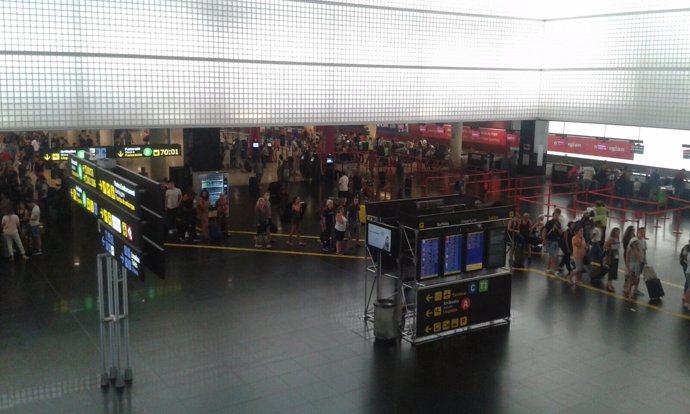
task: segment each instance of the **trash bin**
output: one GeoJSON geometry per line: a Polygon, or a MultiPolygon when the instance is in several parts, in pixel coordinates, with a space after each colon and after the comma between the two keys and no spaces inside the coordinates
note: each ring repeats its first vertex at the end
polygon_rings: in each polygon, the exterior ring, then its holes
{"type": "Polygon", "coordinates": [[[374,306],[374,335],[376,340],[381,340],[386,341],[395,340],[397,337],[397,328],[395,318],[395,302],[390,299],[380,299],[375,301],[374,306]]]}

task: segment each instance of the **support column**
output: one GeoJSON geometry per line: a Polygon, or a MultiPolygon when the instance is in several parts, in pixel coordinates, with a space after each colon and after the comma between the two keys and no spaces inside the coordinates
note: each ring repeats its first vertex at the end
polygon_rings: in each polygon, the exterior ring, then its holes
{"type": "MultiPolygon", "coordinates": [[[[162,157],[158,158],[150,158],[149,177],[155,180],[158,180],[168,176],[168,165],[167,167],[168,157],[162,157]]],[[[167,144],[168,142],[169,129],[151,129],[149,135],[149,144],[167,144]]]]}
{"type": "Polygon", "coordinates": [[[323,136],[321,138],[321,151],[324,156],[330,153],[335,152],[335,144],[337,136],[338,129],[334,126],[324,126],[319,128],[322,132],[323,136]]]}
{"type": "Polygon", "coordinates": [[[99,129],[98,141],[98,145],[101,146],[112,146],[114,145],[114,141],[113,130],[105,129],[101,129],[100,131],[99,129]]]}
{"type": "Polygon", "coordinates": [[[68,145],[68,146],[72,146],[76,143],[77,145],[78,143],[79,130],[68,130],[67,133],[66,138],[68,145]]]}
{"type": "Polygon", "coordinates": [[[461,122],[451,123],[450,157],[451,163],[455,166],[462,167],[461,163],[462,147],[462,139],[463,125],[461,122]]]}
{"type": "Polygon", "coordinates": [[[526,175],[545,175],[546,171],[546,154],[548,139],[548,121],[522,121],[520,133],[520,145],[518,163],[518,173],[526,175]]]}

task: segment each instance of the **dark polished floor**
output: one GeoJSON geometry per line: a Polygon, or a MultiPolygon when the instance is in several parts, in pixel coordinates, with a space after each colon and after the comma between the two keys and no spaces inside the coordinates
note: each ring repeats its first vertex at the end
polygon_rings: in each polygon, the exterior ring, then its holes
{"type": "MultiPolygon", "coordinates": [[[[635,304],[591,286],[570,287],[562,279],[544,276],[542,257],[532,259],[529,271],[514,272],[511,325],[414,347],[405,342],[389,346],[377,344],[363,322],[365,261],[358,257],[322,255],[314,238],[302,249],[315,255],[290,255],[282,237],[272,253],[253,248],[252,236],[236,231],[220,249],[168,247],[168,277],[164,282],[153,277],[130,283],[131,338],[133,354],[134,384],[123,392],[100,390],[98,379],[98,319],[94,255],[96,251],[95,224],[76,214],[72,224],[64,220],[50,229],[44,255],[23,263],[0,263],[0,413],[314,413],[461,412],[465,413],[638,412],[688,413],[690,409],[690,315],[682,310],[680,299],[682,278],[676,257],[687,236],[679,242],[671,232],[672,223],[648,233],[651,259],[665,283],[666,295],[663,303],[651,306],[642,298],[635,304]]],[[[233,191],[233,230],[251,231],[251,202],[243,186],[233,191]]],[[[313,191],[303,183],[293,188],[311,202],[305,225],[305,234],[317,235],[313,191]]],[[[351,253],[362,256],[362,248],[351,253]]]]}

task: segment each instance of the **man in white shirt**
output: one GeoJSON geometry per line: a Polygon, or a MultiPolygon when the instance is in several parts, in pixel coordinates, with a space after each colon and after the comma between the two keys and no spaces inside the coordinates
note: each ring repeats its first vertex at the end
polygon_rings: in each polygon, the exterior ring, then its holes
{"type": "Polygon", "coordinates": [[[16,244],[24,260],[28,260],[29,258],[26,254],[19,235],[19,228],[20,224],[18,216],[13,213],[8,213],[3,216],[1,222],[2,230],[4,239],[7,246],[10,261],[14,261],[14,252],[13,245],[16,244]]]}
{"type": "Polygon", "coordinates": [[[591,188],[593,178],[596,173],[595,169],[590,165],[586,165],[588,166],[583,167],[581,173],[582,173],[583,183],[583,190],[588,192],[591,188]]]}
{"type": "MultiPolygon", "coordinates": [[[[348,196],[349,190],[349,179],[346,173],[344,171],[338,181],[338,196],[341,200],[346,200],[348,196]]],[[[344,205],[344,201],[343,202],[344,205]]]]}
{"type": "Polygon", "coordinates": [[[173,234],[176,229],[176,221],[178,209],[182,198],[182,193],[180,189],[175,187],[175,183],[171,180],[168,185],[168,188],[165,193],[165,201],[168,224],[168,228],[169,234],[173,234]]]}
{"type": "Polygon", "coordinates": [[[28,205],[30,212],[29,224],[30,236],[32,238],[33,246],[33,255],[42,255],[42,242],[40,234],[40,216],[41,212],[39,206],[33,200],[28,203],[28,205]]]}

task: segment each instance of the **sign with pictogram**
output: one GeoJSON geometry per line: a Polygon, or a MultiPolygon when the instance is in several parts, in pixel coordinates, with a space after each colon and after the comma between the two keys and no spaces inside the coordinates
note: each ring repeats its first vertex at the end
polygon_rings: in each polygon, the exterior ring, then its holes
{"type": "Polygon", "coordinates": [[[419,289],[417,293],[416,336],[420,337],[438,334],[483,323],[510,317],[511,273],[506,272],[449,282],[430,285],[419,289]]]}

